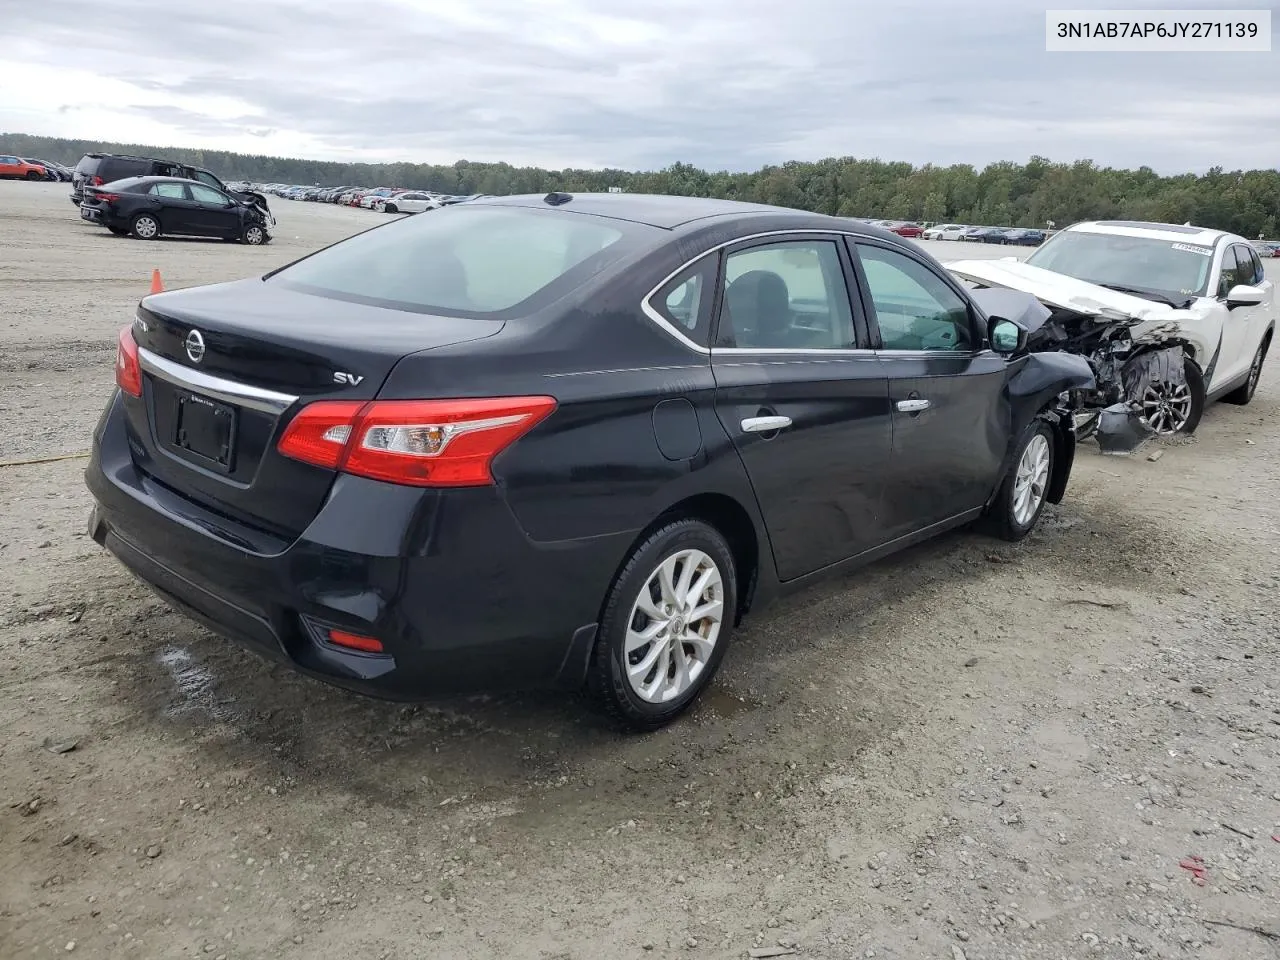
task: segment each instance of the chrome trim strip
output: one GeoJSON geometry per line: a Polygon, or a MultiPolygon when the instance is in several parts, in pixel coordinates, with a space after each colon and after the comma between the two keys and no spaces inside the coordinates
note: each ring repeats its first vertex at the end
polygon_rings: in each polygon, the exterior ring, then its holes
{"type": "Polygon", "coordinates": [[[791,360],[811,362],[828,362],[866,360],[878,360],[877,351],[866,349],[777,348],[726,348],[716,347],[710,352],[713,359],[726,355],[744,359],[748,356],[759,356],[763,362],[770,361],[786,361],[791,360]]]}
{"type": "Polygon", "coordinates": [[[279,415],[299,400],[296,396],[252,386],[204,373],[163,358],[141,346],[138,351],[140,365],[143,371],[177,386],[194,391],[229,404],[246,407],[270,414],[279,415]]]}

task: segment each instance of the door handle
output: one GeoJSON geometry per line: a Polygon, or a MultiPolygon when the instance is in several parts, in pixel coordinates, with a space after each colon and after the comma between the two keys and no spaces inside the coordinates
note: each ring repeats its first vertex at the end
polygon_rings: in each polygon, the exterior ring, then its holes
{"type": "Polygon", "coordinates": [[[764,433],[776,431],[793,425],[791,418],[784,416],[760,416],[741,420],[741,427],[744,432],[753,433],[764,433]]]}
{"type": "Polygon", "coordinates": [[[931,400],[920,398],[898,401],[896,405],[897,410],[901,412],[917,413],[927,409],[931,406],[931,400]]]}

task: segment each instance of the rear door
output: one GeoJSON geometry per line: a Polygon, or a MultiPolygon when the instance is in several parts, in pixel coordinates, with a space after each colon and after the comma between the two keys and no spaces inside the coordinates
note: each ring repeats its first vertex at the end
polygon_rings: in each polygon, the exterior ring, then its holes
{"type": "Polygon", "coordinates": [[[883,543],[883,485],[890,454],[891,429],[886,378],[866,340],[866,326],[850,296],[850,266],[842,239],[832,234],[774,236],[728,247],[722,259],[717,335],[711,354],[716,385],[716,412],[743,461],[765,523],[779,577],[789,581],[883,543]]]}
{"type": "Polygon", "coordinates": [[[885,525],[890,538],[903,537],[983,505],[993,490],[1010,441],[1007,406],[1003,393],[1008,368],[1005,359],[986,347],[976,312],[956,284],[922,259],[905,250],[867,238],[850,243],[865,311],[869,316],[881,372],[887,381],[892,421],[892,457],[885,490],[885,525]]]}
{"type": "Polygon", "coordinates": [[[197,206],[190,196],[185,183],[170,181],[152,184],[148,191],[149,196],[156,198],[156,212],[160,220],[162,232],[175,234],[193,234],[199,231],[196,221],[197,215],[197,206]]]}
{"type": "Polygon", "coordinates": [[[199,233],[206,236],[230,237],[239,235],[241,224],[241,207],[227,194],[201,183],[191,182],[188,186],[194,205],[193,217],[199,233]]]}

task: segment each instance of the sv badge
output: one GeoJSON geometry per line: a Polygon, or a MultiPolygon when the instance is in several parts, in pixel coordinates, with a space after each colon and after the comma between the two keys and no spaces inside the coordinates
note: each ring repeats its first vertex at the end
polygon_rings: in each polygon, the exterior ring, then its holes
{"type": "Polygon", "coordinates": [[[350,373],[338,371],[333,373],[333,379],[335,383],[354,386],[359,384],[363,381],[364,377],[350,373]]]}

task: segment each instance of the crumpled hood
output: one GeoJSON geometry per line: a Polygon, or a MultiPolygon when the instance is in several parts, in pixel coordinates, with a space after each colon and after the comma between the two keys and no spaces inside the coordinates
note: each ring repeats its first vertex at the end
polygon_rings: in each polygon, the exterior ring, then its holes
{"type": "Polygon", "coordinates": [[[960,278],[991,286],[1009,288],[1030,294],[1048,305],[1099,318],[1118,321],[1133,320],[1144,322],[1163,319],[1175,312],[1175,308],[1133,295],[1116,291],[1019,261],[976,259],[944,263],[945,268],[960,278]]]}

